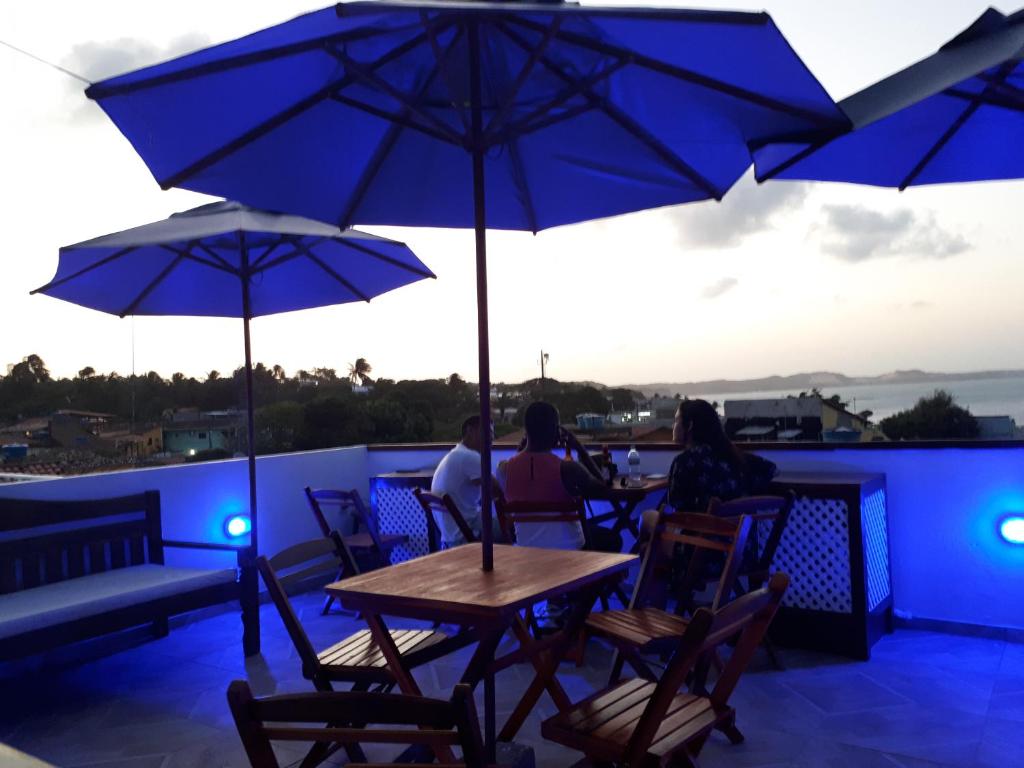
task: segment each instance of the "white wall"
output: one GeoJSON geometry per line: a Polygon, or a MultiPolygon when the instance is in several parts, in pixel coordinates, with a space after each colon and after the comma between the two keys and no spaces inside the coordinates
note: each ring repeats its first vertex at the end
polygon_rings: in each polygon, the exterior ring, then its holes
{"type": "Polygon", "coordinates": [[[911,617],[1001,627],[1024,628],[1024,546],[1007,544],[998,534],[998,521],[1008,512],[1024,513],[1024,446],[1011,448],[843,449],[824,451],[757,451],[786,470],[809,470],[820,469],[877,472],[886,474],[891,558],[895,608],[911,617]]]}
{"type": "MultiPolygon", "coordinates": [[[[835,470],[881,472],[887,475],[888,501],[895,606],[912,617],[1024,629],[1024,547],[1005,544],[997,534],[997,521],[1008,512],[1024,513],[1024,447],[910,448],[840,448],[824,450],[758,450],[785,470],[835,470]]],[[[156,489],[161,492],[166,537],[223,541],[222,521],[233,512],[247,509],[246,462],[238,459],[6,485],[0,491],[6,497],[53,499],[96,498],[156,489]]],[[[354,447],[258,458],[258,500],[260,511],[261,552],[271,552],[318,534],[302,494],[303,486],[356,488],[368,498],[369,477],[401,469],[433,468],[446,451],[442,448],[380,450],[354,447]]],[[[667,472],[675,452],[639,445],[644,473],[667,472]]],[[[228,562],[224,555],[202,555],[187,562],[228,562]]],[[[624,449],[612,453],[621,470],[626,468],[624,449]]],[[[503,447],[494,453],[496,462],[511,452],[503,447]]],[[[186,562],[181,554],[170,562],[186,562]]]]}
{"type": "MultiPolygon", "coordinates": [[[[247,459],[231,459],[11,484],[3,486],[0,493],[3,497],[60,500],[103,498],[156,490],[160,492],[164,537],[170,539],[216,542],[230,541],[223,531],[224,520],[233,513],[245,513],[248,508],[248,480],[247,459]]],[[[259,524],[259,545],[261,553],[273,553],[291,544],[320,536],[303,494],[304,486],[350,489],[355,487],[368,499],[367,451],[364,445],[336,449],[257,457],[257,497],[259,524]]],[[[169,548],[167,555],[168,564],[207,566],[230,565],[235,557],[229,553],[199,553],[169,548]]]]}

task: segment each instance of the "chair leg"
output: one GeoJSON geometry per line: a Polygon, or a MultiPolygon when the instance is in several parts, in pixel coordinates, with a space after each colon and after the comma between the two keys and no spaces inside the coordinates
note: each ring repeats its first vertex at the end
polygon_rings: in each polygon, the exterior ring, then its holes
{"type": "Polygon", "coordinates": [[[334,595],[327,595],[323,604],[321,611],[321,615],[327,615],[335,599],[334,595]]]}
{"type": "Polygon", "coordinates": [[[736,745],[743,743],[745,737],[735,724],[735,712],[733,712],[729,718],[718,725],[717,729],[721,731],[729,740],[731,744],[736,745]]]}
{"type": "Polygon", "coordinates": [[[769,657],[772,666],[775,670],[782,671],[786,669],[781,662],[778,656],[774,644],[767,635],[762,639],[762,644],[769,657]]]}
{"type": "Polygon", "coordinates": [[[608,684],[610,686],[616,685],[620,681],[624,664],[624,656],[617,648],[614,652],[612,666],[609,677],[608,684]]]}

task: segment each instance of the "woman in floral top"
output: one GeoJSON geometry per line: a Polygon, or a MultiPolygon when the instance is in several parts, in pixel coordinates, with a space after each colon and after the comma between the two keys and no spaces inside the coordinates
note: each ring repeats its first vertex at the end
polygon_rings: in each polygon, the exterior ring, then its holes
{"type": "Polygon", "coordinates": [[[727,438],[716,410],[705,400],[682,400],[676,413],[672,439],[685,448],[672,462],[669,477],[668,503],[676,510],[704,512],[711,498],[716,497],[723,501],[763,493],[777,472],[776,465],[754,454],[744,454],[727,438]]]}

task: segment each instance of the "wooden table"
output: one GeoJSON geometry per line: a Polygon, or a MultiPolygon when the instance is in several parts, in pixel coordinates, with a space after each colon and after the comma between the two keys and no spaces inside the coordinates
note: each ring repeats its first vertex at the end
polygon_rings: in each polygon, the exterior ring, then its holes
{"type": "MultiPolygon", "coordinates": [[[[639,520],[634,518],[634,513],[641,502],[650,494],[668,489],[668,475],[660,475],[655,477],[643,476],[641,485],[635,487],[621,486],[620,481],[625,476],[617,476],[609,488],[612,497],[600,500],[611,502],[612,510],[591,517],[592,522],[601,523],[614,518],[613,531],[619,534],[625,527],[631,532],[635,540],[632,552],[638,551],[637,543],[640,537],[639,520]]],[[[595,497],[587,500],[599,500],[595,497]]]]}
{"type": "Polygon", "coordinates": [[[622,579],[637,557],[631,555],[499,545],[494,545],[494,571],[481,570],[481,545],[471,543],[330,584],[325,589],[347,609],[362,612],[404,694],[422,695],[409,670],[405,668],[382,616],[397,616],[455,624],[472,629],[479,643],[460,681],[474,686],[484,680],[484,732],[489,761],[493,761],[496,742],[494,673],[520,661],[530,661],[536,669],[535,677],[499,735],[502,740],[511,740],[545,689],[562,712],[572,705],[555,676],[556,668],[583,624],[596,597],[609,584],[622,579]],[[532,639],[519,613],[540,601],[573,592],[580,593],[563,630],[541,641],[532,639]],[[493,656],[506,630],[512,629],[520,643],[519,649],[497,660],[493,656]]]}

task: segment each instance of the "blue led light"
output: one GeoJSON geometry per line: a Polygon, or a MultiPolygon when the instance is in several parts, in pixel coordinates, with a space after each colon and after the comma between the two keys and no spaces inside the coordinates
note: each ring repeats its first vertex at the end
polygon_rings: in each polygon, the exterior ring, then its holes
{"type": "Polygon", "coordinates": [[[251,531],[251,522],[248,515],[235,514],[226,519],[224,526],[225,533],[230,537],[235,538],[243,536],[247,534],[251,531]]]}
{"type": "Polygon", "coordinates": [[[1024,515],[1015,515],[1005,516],[999,523],[999,533],[1004,540],[1012,544],[1024,545],[1024,515]]]}

